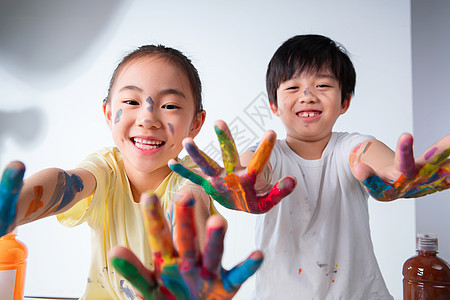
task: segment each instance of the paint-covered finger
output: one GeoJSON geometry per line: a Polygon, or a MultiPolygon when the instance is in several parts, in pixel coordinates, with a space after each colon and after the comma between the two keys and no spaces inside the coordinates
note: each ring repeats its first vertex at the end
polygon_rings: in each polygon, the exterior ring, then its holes
{"type": "Polygon", "coordinates": [[[0,236],[2,236],[7,233],[8,233],[10,225],[14,223],[14,220],[16,216],[16,210],[17,200],[20,192],[25,171],[25,167],[22,162],[14,161],[7,165],[3,173],[2,178],[0,184],[0,236]]]}
{"type": "Polygon", "coordinates": [[[398,142],[395,154],[394,162],[395,168],[401,172],[404,176],[408,178],[414,175],[416,171],[415,161],[413,151],[413,138],[410,134],[406,134],[401,135],[398,142]]]}
{"type": "Polygon", "coordinates": [[[207,236],[203,256],[202,262],[203,268],[203,276],[208,279],[211,280],[215,279],[218,275],[221,268],[221,262],[224,249],[224,239],[227,225],[225,220],[219,216],[215,215],[209,218],[207,222],[207,236]]]}
{"type": "Polygon", "coordinates": [[[192,182],[203,187],[204,188],[209,185],[209,183],[206,179],[192,171],[186,168],[181,164],[177,162],[174,160],[170,160],[169,162],[169,166],[171,170],[172,170],[181,176],[185,178],[190,180],[192,182]]]}
{"type": "Polygon", "coordinates": [[[144,266],[131,250],[120,246],[116,246],[110,250],[109,255],[112,264],[115,269],[140,292],[145,299],[151,299],[155,290],[157,287],[157,282],[154,277],[152,273],[147,269],[144,266]]]}
{"type": "Polygon", "coordinates": [[[198,256],[198,251],[195,226],[193,208],[196,201],[192,198],[183,199],[176,203],[175,207],[175,211],[177,223],[174,229],[176,232],[176,243],[178,248],[178,252],[181,259],[183,261],[187,260],[187,263],[195,262],[198,256]]]}
{"type": "Polygon", "coordinates": [[[171,234],[168,226],[163,215],[163,212],[158,197],[150,191],[142,194],[140,202],[146,228],[149,235],[149,244],[153,252],[155,263],[158,268],[162,265],[174,263],[174,251],[172,243],[171,234]]]}
{"type": "Polygon", "coordinates": [[[267,162],[270,157],[271,153],[276,141],[276,135],[274,131],[267,131],[261,143],[250,161],[248,165],[248,173],[254,175],[252,174],[257,174],[261,173],[263,168],[267,162]]]}
{"type": "Polygon", "coordinates": [[[209,176],[214,177],[219,175],[222,169],[216,162],[199,149],[191,138],[187,138],[183,140],[183,144],[185,148],[189,155],[192,159],[200,168],[205,174],[209,176]]]}
{"type": "Polygon", "coordinates": [[[297,182],[295,178],[291,176],[287,176],[276,182],[269,192],[265,196],[261,198],[258,204],[260,211],[259,213],[264,213],[268,211],[273,207],[278,204],[281,200],[289,194],[295,189],[297,182]]]}
{"type": "Polygon", "coordinates": [[[215,126],[214,126],[216,134],[218,138],[222,152],[222,157],[226,173],[229,174],[233,173],[237,164],[239,161],[237,150],[232,136],[228,127],[225,122],[219,120],[215,122],[215,126]]]}
{"type": "Polygon", "coordinates": [[[235,291],[251,276],[255,273],[260,266],[263,260],[263,254],[259,251],[255,251],[241,264],[235,267],[227,273],[224,279],[224,288],[229,292],[235,291]]]}

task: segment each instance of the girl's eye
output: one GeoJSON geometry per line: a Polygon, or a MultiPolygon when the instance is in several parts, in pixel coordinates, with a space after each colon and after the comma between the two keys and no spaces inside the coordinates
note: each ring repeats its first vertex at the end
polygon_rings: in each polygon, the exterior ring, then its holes
{"type": "Polygon", "coordinates": [[[139,102],[138,102],[134,100],[124,100],[123,103],[130,105],[139,105],[139,102]]]}
{"type": "Polygon", "coordinates": [[[172,104],[165,104],[167,105],[163,105],[162,108],[171,110],[174,109],[179,109],[180,107],[176,105],[172,104]]]}

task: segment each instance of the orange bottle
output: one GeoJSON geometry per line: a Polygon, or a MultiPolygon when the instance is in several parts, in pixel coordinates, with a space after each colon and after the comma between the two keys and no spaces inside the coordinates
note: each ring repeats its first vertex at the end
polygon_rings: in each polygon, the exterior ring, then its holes
{"type": "Polygon", "coordinates": [[[25,273],[26,269],[27,247],[20,241],[16,240],[16,232],[0,237],[0,299],[5,300],[22,300],[24,292],[25,273]]]}
{"type": "Polygon", "coordinates": [[[403,294],[404,300],[419,300],[423,299],[432,300],[450,299],[450,265],[444,260],[437,256],[438,250],[438,238],[436,234],[422,234],[418,233],[416,240],[417,255],[410,258],[403,264],[403,294]]]}

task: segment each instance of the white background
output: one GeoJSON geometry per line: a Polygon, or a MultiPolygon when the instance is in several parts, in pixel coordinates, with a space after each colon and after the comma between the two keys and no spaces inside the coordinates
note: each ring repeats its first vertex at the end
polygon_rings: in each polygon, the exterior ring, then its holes
{"type": "MultiPolygon", "coordinates": [[[[105,97],[111,73],[124,54],[143,44],[159,43],[180,49],[190,58],[198,69],[204,86],[204,99],[207,118],[201,133],[195,140],[202,148],[217,142],[211,125],[217,118],[232,122],[239,119],[259,136],[263,133],[244,112],[265,95],[265,74],[267,63],[278,46],[288,38],[296,34],[315,33],[326,35],[340,42],[349,50],[357,72],[356,93],[349,110],[337,123],[335,131],[355,131],[373,135],[394,149],[400,133],[413,131],[413,125],[435,135],[428,145],[448,132],[448,122],[444,118],[441,132],[435,130],[435,120],[418,124],[415,119],[417,112],[413,108],[411,28],[411,5],[409,0],[273,1],[169,1],[70,1],[1,1],[0,6],[0,161],[2,168],[11,160],[23,160],[27,167],[26,176],[46,167],[72,168],[88,154],[112,143],[101,109],[101,101],[105,97]]],[[[54,217],[21,226],[18,237],[28,245],[29,254],[25,294],[29,296],[80,296],[84,290],[89,262],[89,229],[85,225],[71,229],[63,228],[54,217]]],[[[380,203],[370,199],[371,230],[376,254],[389,290],[396,299],[402,299],[402,266],[404,261],[415,253],[415,200],[401,200],[390,203],[380,203]]],[[[254,247],[254,217],[246,214],[220,210],[229,222],[223,266],[229,268],[248,255],[254,247]]],[[[279,119],[266,116],[266,129],[274,129],[281,139],[286,134],[279,119]]],[[[234,299],[249,299],[253,286],[253,280],[249,280],[234,299]]],[[[450,242],[450,235],[441,236],[441,244],[450,242]]],[[[431,224],[426,230],[439,230],[431,224]]],[[[448,192],[440,193],[448,198],[448,192]]]]}

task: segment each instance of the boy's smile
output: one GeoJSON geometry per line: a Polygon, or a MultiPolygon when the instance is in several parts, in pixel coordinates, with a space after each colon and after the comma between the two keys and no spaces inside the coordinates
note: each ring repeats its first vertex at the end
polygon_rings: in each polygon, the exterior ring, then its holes
{"type": "Polygon", "coordinates": [[[286,139],[289,145],[298,142],[316,142],[320,141],[326,144],[331,136],[332,128],[338,117],[346,111],[350,100],[349,96],[341,105],[341,91],[339,83],[331,73],[325,70],[314,73],[303,73],[288,80],[281,83],[277,90],[278,107],[271,103],[272,111],[280,117],[286,128],[287,132],[286,139]]]}
{"type": "Polygon", "coordinates": [[[182,149],[182,140],[186,137],[195,137],[202,125],[203,119],[196,114],[193,95],[188,78],[178,67],[162,58],[147,57],[136,59],[128,63],[118,74],[111,91],[111,102],[105,106],[105,112],[106,120],[111,130],[113,139],[123,156],[125,169],[128,176],[140,176],[144,174],[151,175],[160,174],[161,180],[171,171],[167,165],[168,159],[176,158],[182,149]]]}

